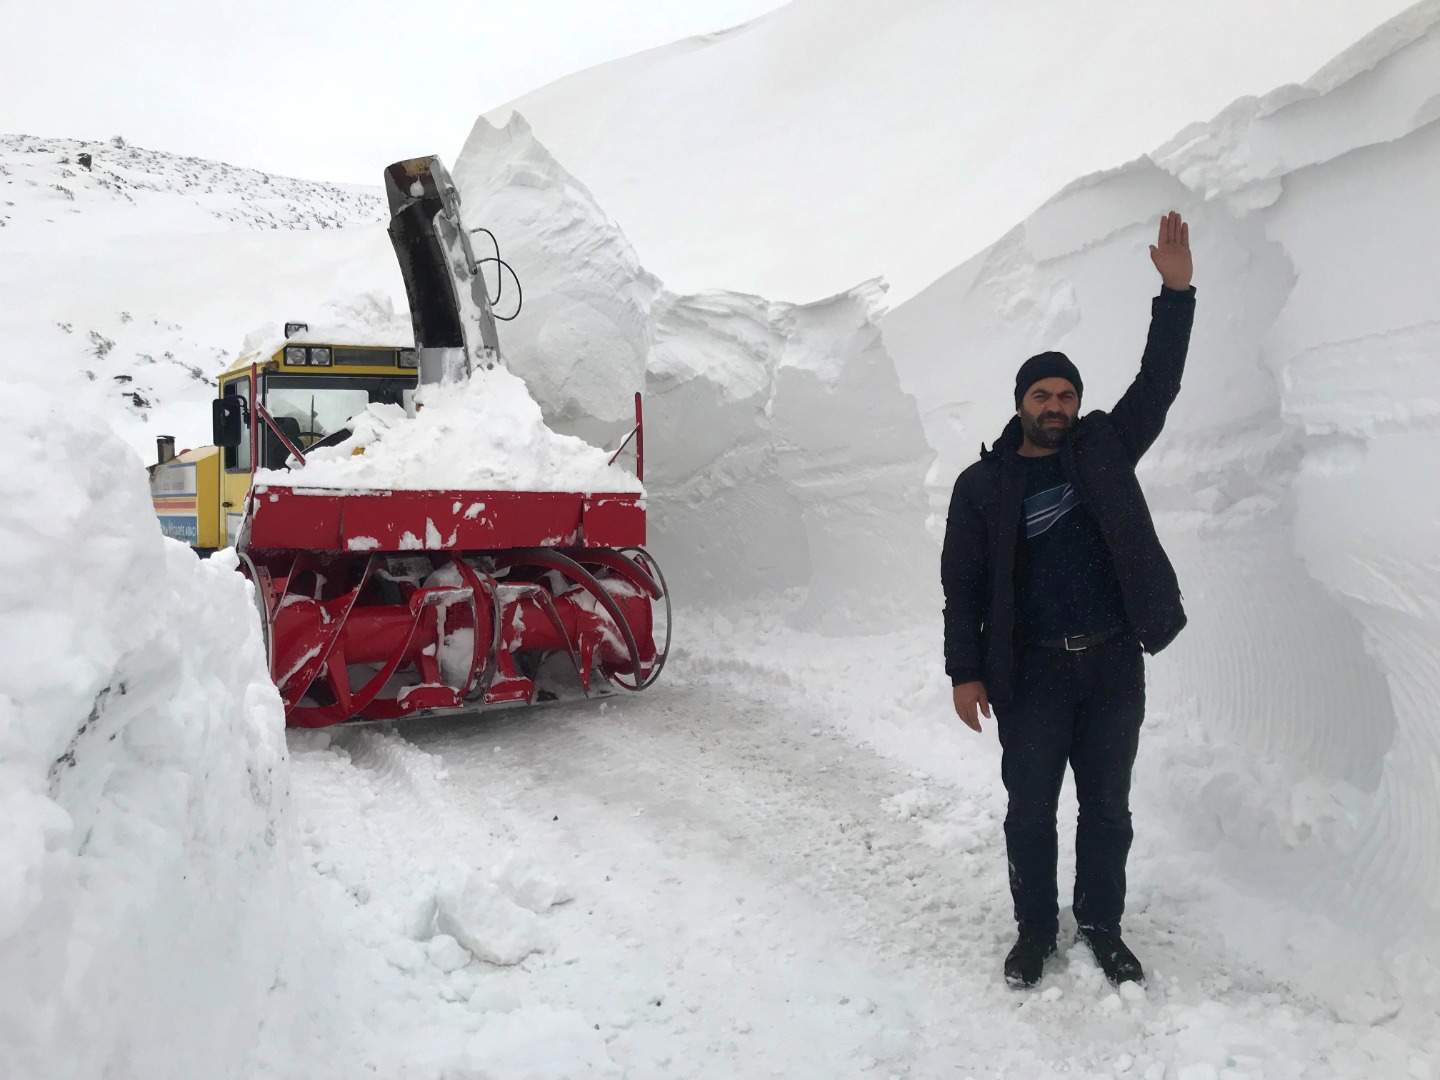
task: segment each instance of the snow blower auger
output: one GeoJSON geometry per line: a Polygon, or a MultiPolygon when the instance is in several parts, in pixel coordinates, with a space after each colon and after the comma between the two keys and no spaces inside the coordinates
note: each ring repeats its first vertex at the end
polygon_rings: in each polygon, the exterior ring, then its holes
{"type": "MultiPolygon", "coordinates": [[[[647,688],[659,677],[669,648],[669,598],[659,567],[645,550],[646,510],[638,493],[440,490],[338,490],[305,487],[303,440],[266,410],[265,377],[283,370],[253,364],[248,388],[216,402],[217,447],[280,442],[284,458],[299,461],[289,485],[252,483],[235,538],[242,571],[252,580],[270,663],[291,726],[321,727],[354,720],[390,720],[647,688]]],[[[458,194],[445,168],[433,157],[392,164],[385,173],[391,216],[389,231],[404,277],[415,335],[419,386],[459,380],[499,362],[498,337],[485,280],[460,216],[458,194]]],[[[643,418],[637,393],[635,425],[621,449],[634,440],[637,472],[643,478],[643,418]]]]}

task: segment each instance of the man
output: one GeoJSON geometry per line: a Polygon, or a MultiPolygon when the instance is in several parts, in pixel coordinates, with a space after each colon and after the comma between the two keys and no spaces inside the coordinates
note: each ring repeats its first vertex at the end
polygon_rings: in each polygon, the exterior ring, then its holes
{"type": "Polygon", "coordinates": [[[946,660],[957,715],[976,732],[993,704],[1002,748],[1002,776],[1009,798],[1005,831],[1018,938],[1004,964],[1007,983],[1021,988],[1038,984],[1058,933],[1056,812],[1067,760],[1074,773],[1079,804],[1073,908],[1080,933],[1111,983],[1143,980],[1143,968],[1121,939],[1126,862],[1132,838],[1128,796],[1144,706],[1143,654],[1164,649],[1186,624],[1177,579],[1156,534],[1133,468],[1159,434],[1180,385],[1195,309],[1188,227],[1174,211],[1162,218],[1151,258],[1162,279],[1138,376],[1109,414],[1098,410],[1078,417],[1084,387],[1079,372],[1063,353],[1043,352],[1022,364],[1015,385],[1016,414],[990,450],[958,478],[950,505],[942,559],[946,660]]]}

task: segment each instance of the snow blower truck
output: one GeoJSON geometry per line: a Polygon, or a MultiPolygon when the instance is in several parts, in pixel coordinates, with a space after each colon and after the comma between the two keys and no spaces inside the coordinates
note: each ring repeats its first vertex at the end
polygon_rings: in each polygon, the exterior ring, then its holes
{"type": "MultiPolygon", "coordinates": [[[[268,355],[240,358],[220,375],[213,417],[214,445],[175,455],[173,438],[160,437],[158,461],[150,470],[152,497],[163,531],[205,554],[233,544],[254,596],[272,677],[283,699],[288,726],[309,727],[455,713],[645,689],[658,678],[669,650],[670,598],[658,565],[647,551],[644,497],[634,492],[419,490],[339,490],[305,486],[305,453],[348,434],[343,425],[373,402],[412,406],[417,386],[466,379],[475,368],[501,362],[496,324],[481,263],[476,257],[460,213],[459,194],[440,160],[430,157],[393,163],[385,172],[391,239],[405,280],[415,346],[346,345],[311,333],[304,324],[286,324],[284,343],[268,355]],[[253,481],[256,468],[293,469],[287,484],[253,481]]],[[[636,393],[634,426],[610,462],[634,441],[636,474],[644,480],[643,405],[636,393]]]]}

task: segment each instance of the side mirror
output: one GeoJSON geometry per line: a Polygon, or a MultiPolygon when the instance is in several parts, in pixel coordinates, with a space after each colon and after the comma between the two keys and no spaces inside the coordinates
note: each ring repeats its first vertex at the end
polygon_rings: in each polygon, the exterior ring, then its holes
{"type": "Polygon", "coordinates": [[[233,395],[215,399],[212,404],[213,445],[223,448],[236,448],[242,443],[245,418],[245,403],[243,398],[233,395]]]}

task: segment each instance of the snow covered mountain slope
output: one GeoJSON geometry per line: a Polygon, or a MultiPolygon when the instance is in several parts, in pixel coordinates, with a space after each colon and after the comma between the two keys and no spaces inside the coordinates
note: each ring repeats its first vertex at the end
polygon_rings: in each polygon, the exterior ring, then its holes
{"type": "Polygon", "coordinates": [[[379,291],[381,305],[405,297],[383,228],[344,228],[378,224],[387,216],[378,190],[287,179],[218,163],[110,143],[0,135],[0,340],[0,378],[39,379],[112,418],[123,436],[148,459],[153,433],[175,434],[183,447],[209,442],[204,402],[213,396],[213,375],[239,350],[246,334],[264,324],[318,318],[327,302],[359,292],[379,291]],[[81,153],[92,156],[89,170],[78,163],[81,153]]]}
{"type": "Polygon", "coordinates": [[[192,232],[232,229],[322,229],[381,219],[385,208],[379,189],[285,178],[227,164],[130,146],[120,139],[101,142],[0,134],[0,177],[4,177],[4,194],[0,198],[0,227],[16,230],[5,237],[9,243],[60,242],[89,243],[118,236],[151,233],[159,223],[165,231],[192,232]],[[34,212],[37,201],[46,207],[43,213],[34,212]],[[80,163],[88,154],[90,166],[80,163]]]}
{"type": "Polygon", "coordinates": [[[694,38],[572,75],[489,113],[488,120],[503,124],[513,107],[529,120],[539,137],[621,223],[646,265],[676,290],[734,289],[786,300],[813,300],[882,274],[902,301],[985,246],[1074,178],[1120,164],[1158,145],[1186,123],[1212,115],[1235,99],[1304,79],[1341,50],[1407,6],[1407,0],[1225,0],[1184,6],[1128,0],[1100,5],[1034,0],[1027,2],[896,0],[879,6],[861,0],[794,0],[780,10],[729,31],[694,38]]]}
{"type": "Polygon", "coordinates": [[[1109,407],[1134,375],[1155,278],[1146,253],[1159,213],[1176,206],[1191,220],[1197,260],[1198,315],[1183,391],[1140,473],[1183,587],[1192,624],[1153,668],[1152,703],[1187,708],[1212,739],[1235,742],[1291,774],[1288,805],[1277,803],[1259,774],[1216,775],[1173,797],[1195,839],[1232,847],[1236,865],[1355,924],[1432,933],[1440,907],[1440,803],[1434,779],[1440,767],[1440,517],[1440,474],[1431,460],[1440,441],[1440,303],[1433,286],[1434,253],[1440,245],[1440,5],[1430,1],[1339,57],[1304,86],[1237,103],[1209,123],[1193,125],[1149,157],[1077,180],[993,245],[887,316],[884,331],[905,385],[923,403],[928,440],[939,454],[931,478],[932,506],[941,507],[955,475],[1009,417],[1014,371],[1024,357],[1048,347],[1067,351],[1086,377],[1086,407],[1109,407]]]}

